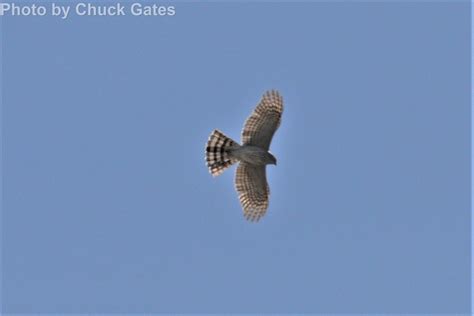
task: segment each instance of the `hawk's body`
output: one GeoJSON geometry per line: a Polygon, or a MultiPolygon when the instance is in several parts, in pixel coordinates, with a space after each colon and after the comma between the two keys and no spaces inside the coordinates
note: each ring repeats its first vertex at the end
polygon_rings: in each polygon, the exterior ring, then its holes
{"type": "Polygon", "coordinates": [[[242,162],[254,165],[259,165],[263,166],[267,164],[276,164],[276,160],[272,154],[261,148],[256,146],[248,145],[244,145],[239,147],[231,148],[229,150],[230,155],[238,160],[242,163],[242,162]]]}
{"type": "Polygon", "coordinates": [[[266,213],[270,193],[266,178],[266,164],[276,164],[276,158],[268,151],[273,136],[280,124],[283,110],[283,100],[277,91],[270,91],[265,93],[262,99],[245,123],[242,133],[242,146],[237,143],[218,130],[214,130],[207,143],[206,152],[206,157],[208,168],[213,176],[219,175],[234,163],[239,162],[236,172],[235,185],[246,218],[250,220],[258,220],[266,213]]]}

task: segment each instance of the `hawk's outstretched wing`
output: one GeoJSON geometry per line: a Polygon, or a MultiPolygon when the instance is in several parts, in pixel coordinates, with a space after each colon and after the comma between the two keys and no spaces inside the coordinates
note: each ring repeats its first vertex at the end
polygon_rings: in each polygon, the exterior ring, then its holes
{"type": "Polygon", "coordinates": [[[267,183],[265,166],[260,166],[252,165],[242,162],[241,161],[236,170],[235,184],[244,213],[244,215],[248,220],[257,221],[265,214],[269,204],[269,187],[267,183]]]}
{"type": "Polygon", "coordinates": [[[242,145],[252,145],[260,147],[268,151],[273,136],[280,124],[283,110],[283,99],[277,91],[272,90],[265,93],[256,108],[246,121],[242,133],[242,145]]]}

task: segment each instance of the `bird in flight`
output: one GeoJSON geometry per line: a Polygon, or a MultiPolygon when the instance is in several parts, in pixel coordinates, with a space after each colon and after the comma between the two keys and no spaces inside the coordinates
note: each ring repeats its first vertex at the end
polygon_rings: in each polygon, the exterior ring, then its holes
{"type": "Polygon", "coordinates": [[[257,221],[265,214],[268,207],[270,190],[266,178],[266,165],[270,164],[277,165],[277,160],[269,151],[270,144],[273,136],[280,125],[283,111],[283,100],[278,91],[273,90],[265,92],[261,100],[244,124],[241,136],[242,146],[216,129],[212,132],[206,144],[206,159],[209,170],[213,176],[217,176],[233,164],[238,163],[235,178],[235,186],[246,220],[257,221]]]}

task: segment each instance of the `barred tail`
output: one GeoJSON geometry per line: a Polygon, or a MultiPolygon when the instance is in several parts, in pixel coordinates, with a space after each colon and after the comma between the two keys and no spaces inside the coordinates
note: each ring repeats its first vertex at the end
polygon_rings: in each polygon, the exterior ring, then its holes
{"type": "Polygon", "coordinates": [[[214,130],[210,136],[206,148],[206,157],[207,165],[211,174],[214,176],[218,176],[226,169],[238,160],[231,157],[228,150],[232,147],[239,146],[238,144],[218,130],[214,130]]]}

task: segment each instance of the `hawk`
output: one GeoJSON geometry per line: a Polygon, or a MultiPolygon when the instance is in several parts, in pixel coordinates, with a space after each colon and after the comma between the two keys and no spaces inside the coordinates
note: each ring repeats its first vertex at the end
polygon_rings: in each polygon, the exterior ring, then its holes
{"type": "Polygon", "coordinates": [[[280,124],[283,111],[283,99],[277,91],[272,90],[265,93],[259,103],[244,124],[241,137],[242,146],[216,129],[212,132],[206,145],[206,160],[210,173],[214,176],[220,175],[225,169],[238,162],[235,178],[235,186],[246,220],[257,221],[265,214],[268,207],[270,190],[266,178],[266,165],[271,164],[276,165],[278,160],[268,151],[273,136],[280,124]]]}

